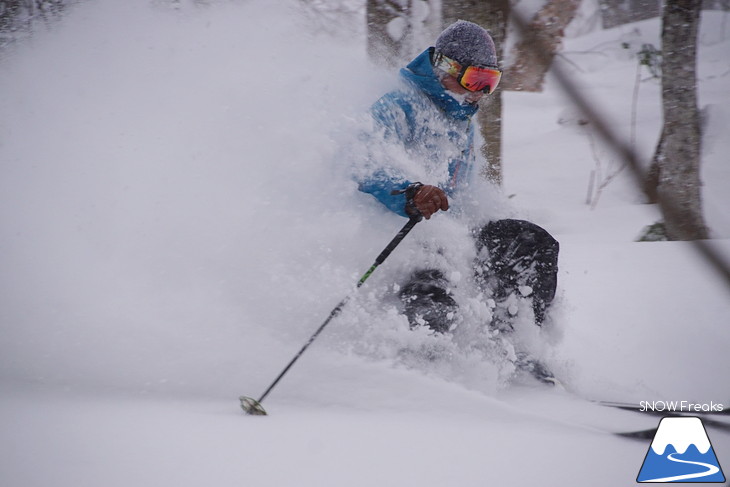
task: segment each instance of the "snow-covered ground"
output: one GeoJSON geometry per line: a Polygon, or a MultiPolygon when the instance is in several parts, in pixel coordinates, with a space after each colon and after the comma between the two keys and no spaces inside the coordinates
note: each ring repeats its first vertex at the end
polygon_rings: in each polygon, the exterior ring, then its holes
{"type": "MultiPolygon", "coordinates": [[[[483,215],[526,217],[548,228],[561,243],[559,295],[550,326],[527,337],[566,384],[563,391],[530,384],[505,384],[498,362],[409,329],[386,296],[413,254],[405,241],[265,401],[269,417],[244,417],[237,405],[238,394],[258,396],[345,294],[404,222],[382,212],[355,188],[340,160],[369,105],[396,79],[367,63],[362,31],[344,33],[296,10],[296,2],[244,2],[174,12],[142,1],[98,1],[79,6],[65,19],[0,61],[0,253],[0,484],[10,486],[405,485],[611,486],[633,484],[650,442],[622,439],[607,432],[656,427],[658,418],[605,408],[584,399],[714,402],[729,407],[730,343],[728,288],[687,242],[634,243],[642,228],[660,219],[657,208],[643,204],[625,169],[587,205],[591,171],[604,177],[621,165],[609,151],[593,140],[551,79],[542,94],[505,93],[505,183],[502,195],[492,188],[483,215]],[[436,360],[403,359],[402,348],[435,347],[436,360]]],[[[728,138],[723,136],[730,120],[728,14],[711,11],[701,19],[700,102],[706,113],[703,167],[705,214],[718,251],[730,257],[728,138]]],[[[561,61],[624,137],[630,137],[638,51],[644,42],[659,46],[659,20],[602,31],[574,26],[561,61]]],[[[651,156],[661,123],[658,81],[646,79],[640,83],[635,146],[644,157],[651,156]]],[[[412,240],[456,231],[444,214],[414,228],[412,240]]],[[[730,464],[730,434],[708,428],[720,465],[730,464]]],[[[453,232],[453,245],[460,251],[465,239],[453,232]]]]}

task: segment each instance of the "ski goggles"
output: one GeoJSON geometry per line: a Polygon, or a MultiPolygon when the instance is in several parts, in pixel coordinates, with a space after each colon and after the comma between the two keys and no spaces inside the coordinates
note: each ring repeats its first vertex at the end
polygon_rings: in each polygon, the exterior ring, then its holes
{"type": "Polygon", "coordinates": [[[481,91],[488,94],[493,93],[499,83],[502,74],[501,70],[495,67],[471,65],[467,66],[463,66],[458,62],[437,52],[435,60],[434,66],[442,70],[457,79],[461,86],[470,91],[475,92],[481,91]]]}

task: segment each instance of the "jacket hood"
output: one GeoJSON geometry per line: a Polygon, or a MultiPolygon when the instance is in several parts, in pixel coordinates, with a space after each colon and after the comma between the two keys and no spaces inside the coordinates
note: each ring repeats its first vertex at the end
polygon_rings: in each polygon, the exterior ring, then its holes
{"type": "Polygon", "coordinates": [[[433,48],[429,48],[419,55],[404,68],[400,72],[401,76],[421,91],[439,108],[449,116],[459,120],[466,120],[473,116],[478,110],[478,105],[474,104],[463,104],[450,95],[448,91],[444,89],[435,72],[431,61],[432,57],[433,48]]]}

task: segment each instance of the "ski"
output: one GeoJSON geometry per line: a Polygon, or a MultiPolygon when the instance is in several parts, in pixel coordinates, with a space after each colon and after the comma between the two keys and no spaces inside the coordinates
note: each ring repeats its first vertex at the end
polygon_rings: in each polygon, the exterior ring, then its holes
{"type": "Polygon", "coordinates": [[[612,432],[613,435],[621,437],[630,439],[643,440],[649,440],[653,439],[656,433],[657,429],[656,427],[642,430],[629,431],[621,432],[612,432]]]}
{"type": "MultiPolygon", "coordinates": [[[[674,411],[643,408],[638,404],[604,401],[595,401],[599,405],[648,415],[666,417],[699,417],[705,425],[723,431],[730,432],[730,422],[724,421],[717,418],[720,417],[730,415],[730,411],[724,409],[717,411],[702,411],[698,412],[682,410],[674,411]]],[[[644,440],[653,438],[657,430],[657,427],[647,429],[612,433],[615,435],[626,438],[644,440]]]]}
{"type": "Polygon", "coordinates": [[[594,401],[603,406],[660,416],[671,415],[707,416],[730,416],[730,409],[726,409],[705,411],[696,411],[672,408],[665,408],[659,409],[653,408],[649,408],[640,404],[608,401],[594,401]]]}

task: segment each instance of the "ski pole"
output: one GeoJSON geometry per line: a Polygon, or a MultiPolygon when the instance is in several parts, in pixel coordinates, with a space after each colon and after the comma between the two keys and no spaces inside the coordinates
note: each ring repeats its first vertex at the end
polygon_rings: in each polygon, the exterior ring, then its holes
{"type": "Polygon", "coordinates": [[[338,315],[353,296],[356,291],[362,286],[379,265],[381,265],[405,237],[422,218],[421,214],[411,217],[411,218],[378,256],[375,260],[373,265],[368,269],[358,281],[355,289],[336,305],[329,315],[309,339],[275,379],[262,395],[257,400],[251,397],[243,396],[239,398],[242,408],[248,415],[267,415],[261,403],[318,336],[331,321],[334,318],[338,315]]]}

